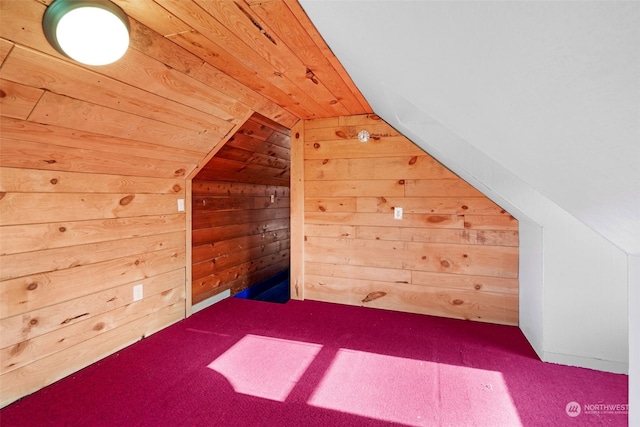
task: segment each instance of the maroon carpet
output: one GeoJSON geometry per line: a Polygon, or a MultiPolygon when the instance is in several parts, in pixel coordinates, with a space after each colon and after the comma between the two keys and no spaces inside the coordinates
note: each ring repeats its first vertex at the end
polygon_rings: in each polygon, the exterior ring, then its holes
{"type": "Polygon", "coordinates": [[[345,426],[550,426],[627,425],[627,376],[540,362],[518,328],[306,301],[281,304],[229,298],[129,347],[0,411],[1,427],[18,426],[345,426]]]}

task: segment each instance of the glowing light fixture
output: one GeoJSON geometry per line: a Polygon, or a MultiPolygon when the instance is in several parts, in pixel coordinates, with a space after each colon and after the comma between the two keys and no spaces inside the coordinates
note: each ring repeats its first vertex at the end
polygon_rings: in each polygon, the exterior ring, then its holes
{"type": "Polygon", "coordinates": [[[45,35],[50,44],[60,53],[79,62],[89,65],[104,65],[114,62],[123,56],[128,47],[130,28],[127,15],[115,4],[107,0],[55,0],[45,11],[42,24],[45,35]]]}

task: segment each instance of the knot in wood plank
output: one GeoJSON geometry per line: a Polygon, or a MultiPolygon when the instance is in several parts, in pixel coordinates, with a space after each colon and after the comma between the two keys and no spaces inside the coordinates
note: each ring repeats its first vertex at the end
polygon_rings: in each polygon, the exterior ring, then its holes
{"type": "Polygon", "coordinates": [[[89,315],[91,313],[85,313],[72,317],[68,318],[60,323],[64,325],[78,319],[89,315]]]}
{"type": "Polygon", "coordinates": [[[26,341],[22,341],[11,348],[10,353],[11,356],[15,356],[23,352],[26,347],[27,349],[28,344],[26,341]]]}
{"type": "Polygon", "coordinates": [[[135,197],[134,195],[130,195],[123,197],[119,202],[119,203],[121,206],[125,206],[131,203],[135,197]]]}
{"type": "Polygon", "coordinates": [[[444,216],[432,215],[434,216],[428,216],[427,218],[427,222],[432,223],[440,223],[450,219],[444,216]]]}
{"type": "Polygon", "coordinates": [[[388,294],[386,292],[378,291],[375,292],[372,292],[367,295],[362,301],[364,303],[370,302],[385,296],[388,294]]]}

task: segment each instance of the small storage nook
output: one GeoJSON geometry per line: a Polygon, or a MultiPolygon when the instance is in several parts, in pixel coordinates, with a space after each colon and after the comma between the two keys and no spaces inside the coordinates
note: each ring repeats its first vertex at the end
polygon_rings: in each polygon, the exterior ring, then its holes
{"type": "Polygon", "coordinates": [[[228,290],[234,295],[261,281],[289,269],[290,243],[289,195],[290,181],[290,138],[288,129],[256,113],[249,118],[193,179],[192,188],[192,246],[192,299],[194,305],[228,290]]]}

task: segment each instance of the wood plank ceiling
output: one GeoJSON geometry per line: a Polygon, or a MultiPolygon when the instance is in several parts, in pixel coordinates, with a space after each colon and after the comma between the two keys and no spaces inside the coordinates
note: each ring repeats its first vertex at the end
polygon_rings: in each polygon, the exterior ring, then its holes
{"type": "Polygon", "coordinates": [[[245,183],[272,186],[290,187],[290,145],[290,133],[288,129],[256,113],[243,124],[238,130],[204,167],[200,171],[193,179],[203,181],[220,181],[236,183],[245,183]]]}
{"type": "Polygon", "coordinates": [[[217,144],[226,141],[254,111],[289,129],[297,120],[371,113],[371,108],[295,0],[216,0],[114,0],[129,16],[132,29],[131,46],[121,60],[111,65],[95,67],[78,64],[58,54],[46,41],[40,25],[49,0],[1,0],[0,5],[0,95],[2,143],[1,166],[114,174],[161,177],[192,177],[211,157],[217,144]]]}

